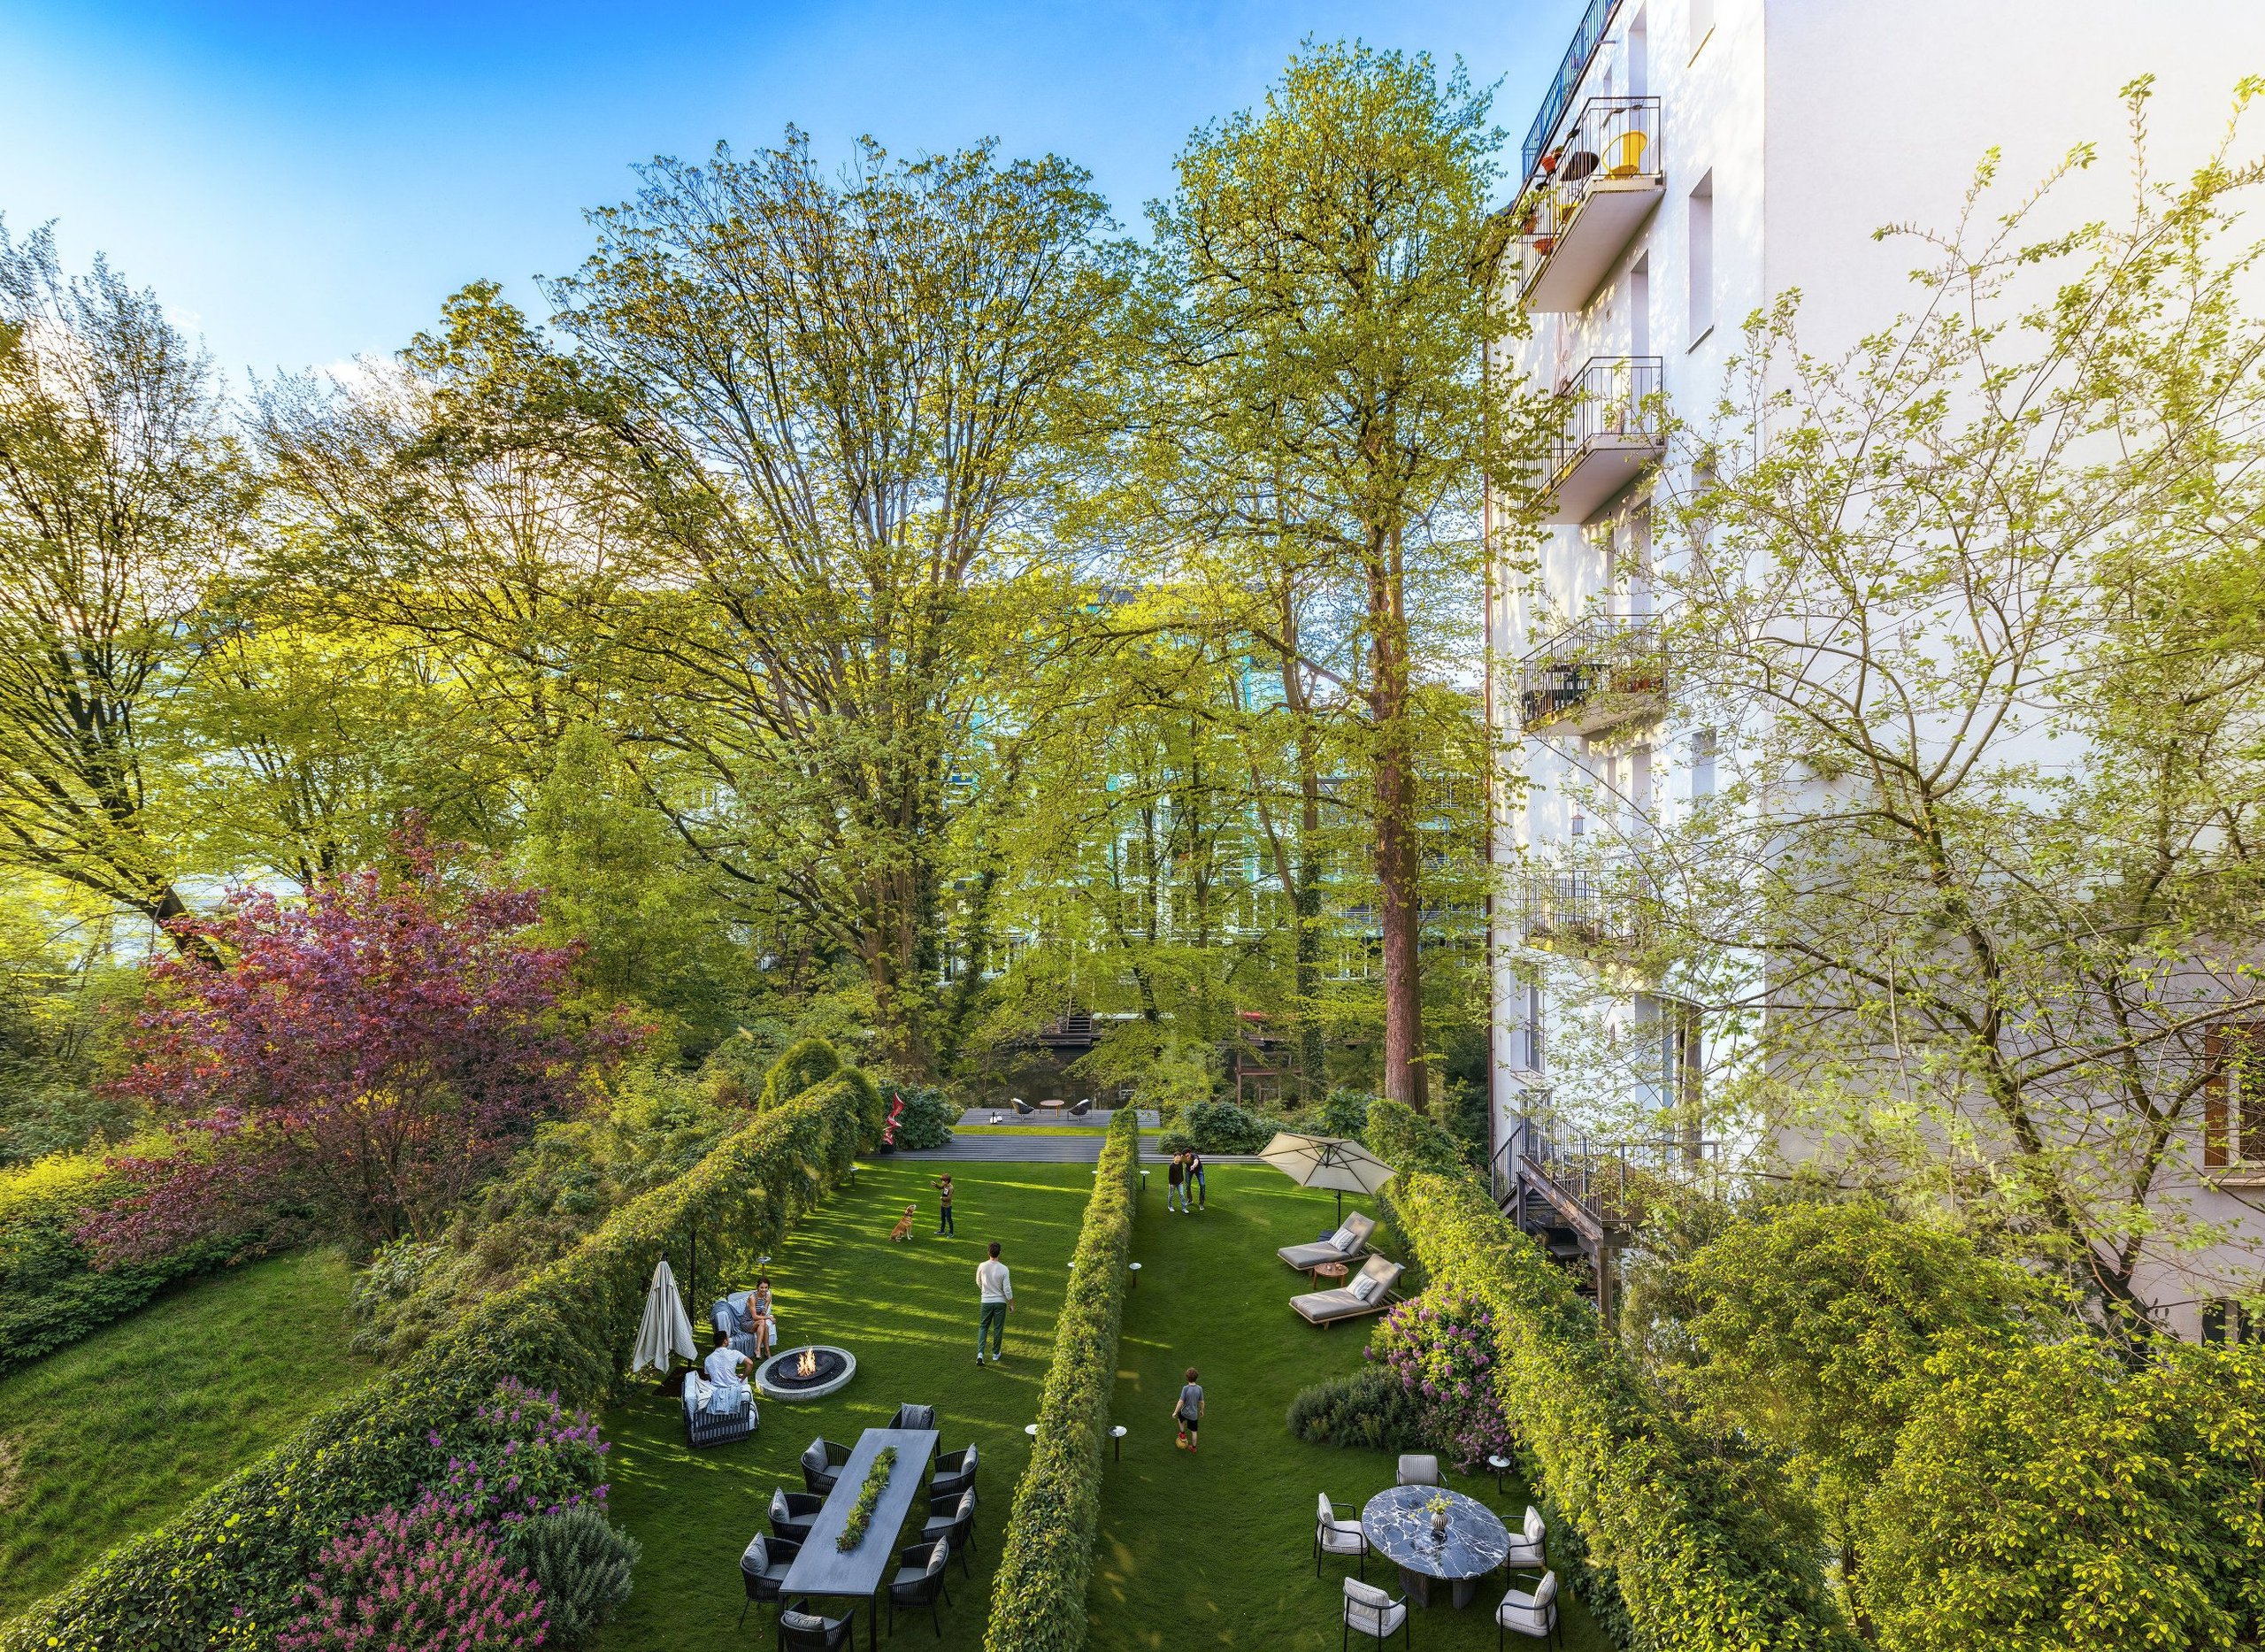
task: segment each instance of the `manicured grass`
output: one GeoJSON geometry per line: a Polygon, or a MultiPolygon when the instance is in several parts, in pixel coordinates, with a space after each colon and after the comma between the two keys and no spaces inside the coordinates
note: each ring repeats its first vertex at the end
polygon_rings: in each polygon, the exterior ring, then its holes
{"type": "MultiPolygon", "coordinates": [[[[944,1451],[979,1446],[978,1534],[971,1579],[951,1564],[952,1603],[941,1609],[946,1647],[980,1647],[1000,1537],[1028,1450],[1022,1425],[1034,1418],[1071,1254],[1094,1175],[1092,1164],[880,1162],[860,1165],[855,1181],[801,1224],[770,1263],[786,1347],[824,1341],[848,1348],[860,1364],[848,1389],[811,1403],[762,1402],[762,1427],[753,1440],[690,1453],[684,1445],[678,1400],[643,1389],[607,1413],[612,1513],[644,1546],[629,1603],[600,1639],[606,1652],[768,1647],[774,1637],[772,1609],[756,1606],[734,1634],[744,1597],[736,1563],[750,1535],[761,1529],[772,1488],[803,1489],[796,1458],[815,1434],[853,1445],[862,1429],[886,1425],[901,1402],[938,1406],[944,1451]],[[1003,1367],[975,1364],[976,1265],[993,1238],[1002,1241],[1017,1291],[1003,1367]],[[948,1170],[955,1176],[956,1237],[937,1239],[933,1177],[948,1170]],[[890,1244],[886,1235],[908,1203],[919,1205],[911,1244],[890,1244]]],[[[917,1646],[935,1644],[925,1615],[899,1627],[917,1646]]],[[[716,1292],[703,1283],[700,1314],[716,1292]]]]}
{"type": "MultiPolygon", "coordinates": [[[[606,1652],[672,1652],[772,1644],[772,1609],[757,1606],[733,1633],[743,1600],[736,1562],[776,1486],[802,1489],[795,1457],[816,1433],[848,1445],[907,1400],[939,1405],[947,1451],[974,1440],[983,1455],[975,1577],[952,1570],[954,1602],[942,1612],[946,1648],[979,1648],[1001,1531],[1027,1453],[1021,1426],[1033,1418],[1093,1170],[1086,1165],[956,1163],[957,1238],[933,1239],[935,1164],[861,1165],[856,1183],[808,1218],[772,1261],[787,1346],[825,1341],[849,1348],[861,1364],[849,1389],[810,1405],[765,1404],[755,1440],[691,1454],[683,1444],[677,1401],[644,1391],[607,1415],[613,1512],[643,1543],[633,1600],[600,1640],[606,1652]],[[1003,1242],[1018,1295],[1004,1370],[973,1364],[974,1266],[992,1237],[1003,1242]],[[911,1245],[888,1244],[886,1233],[908,1202],[920,1206],[911,1245]]],[[[1271,1169],[1220,1165],[1210,1172],[1210,1208],[1192,1218],[1166,1213],[1160,1183],[1145,1195],[1134,1240],[1142,1282],[1128,1297],[1114,1416],[1132,1431],[1104,1475],[1102,1533],[1090,1600],[1094,1648],[1325,1648],[1338,1637],[1342,1563],[1311,1565],[1312,1504],[1319,1490],[1353,1508],[1394,1480],[1392,1456],[1295,1442],[1283,1425],[1288,1399],[1309,1380],[1359,1364],[1367,1328],[1310,1329],[1284,1305],[1302,1283],[1272,1253],[1334,1226],[1334,1199],[1297,1190],[1271,1169]],[[1202,1369],[1210,1416],[1200,1456],[1176,1452],[1167,1413],[1186,1365],[1202,1369]]],[[[1437,1606],[1421,1615],[1415,1636],[1426,1648],[1492,1648],[1498,1578],[1464,1613],[1437,1606]]],[[[1515,1518],[1525,1500],[1515,1484],[1498,1495],[1491,1479],[1451,1476],[1451,1484],[1515,1518]]],[[[1569,1603],[1566,1625],[1575,1652],[1609,1652],[1578,1602],[1569,1603]]],[[[913,1646],[935,1644],[931,1629],[918,1621],[899,1625],[913,1646]]],[[[1391,1568],[1371,1564],[1371,1576],[1391,1585],[1391,1568]]]]}
{"type": "Polygon", "coordinates": [[[180,1287],[76,1345],[0,1379],[0,1620],[63,1585],[115,1542],[163,1521],[208,1487],[275,1444],[322,1405],[367,1379],[372,1366],[348,1350],[348,1267],[334,1252],[309,1251],[258,1262],[180,1287]]]}
{"type": "MultiPolygon", "coordinates": [[[[1286,1306],[1307,1285],[1273,1255],[1281,1245],[1310,1241],[1336,1226],[1334,1195],[1304,1192],[1269,1168],[1218,1165],[1209,1172],[1209,1206],[1192,1217],[1165,1212],[1161,1187],[1148,1195],[1134,1237],[1142,1282],[1127,1300],[1114,1411],[1130,1429],[1121,1460],[1104,1471],[1102,1530],[1089,1602],[1094,1652],[1198,1646],[1323,1649],[1340,1640],[1343,1562],[1325,1558],[1317,1579],[1311,1552],[1317,1494],[1327,1492],[1347,1518],[1395,1479],[1392,1455],[1301,1443],[1287,1433],[1284,1413],[1301,1387],[1360,1365],[1371,1321],[1314,1329],[1286,1306]],[[1176,1450],[1170,1414],[1187,1366],[1200,1370],[1208,1405],[1199,1456],[1176,1450]]],[[[1494,1648],[1493,1610],[1508,1584],[1498,1573],[1463,1612],[1449,1608],[1443,1588],[1413,1625],[1414,1644],[1425,1648],[1494,1648]]],[[[1517,1485],[1449,1473],[1448,1485],[1493,1507],[1515,1526],[1527,1499],[1517,1485]]],[[[1609,1652],[1580,1602],[1562,1594],[1567,1644],[1580,1652],[1609,1652]]],[[[1399,1594],[1394,1568],[1371,1556],[1368,1579],[1399,1594]]]]}

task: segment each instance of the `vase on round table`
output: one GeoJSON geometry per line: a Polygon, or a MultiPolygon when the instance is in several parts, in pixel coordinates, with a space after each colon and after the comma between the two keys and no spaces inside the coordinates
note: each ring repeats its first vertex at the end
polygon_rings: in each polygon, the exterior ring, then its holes
{"type": "Polygon", "coordinates": [[[1443,1541],[1447,1531],[1448,1518],[1447,1512],[1445,1509],[1432,1510],[1431,1517],[1431,1525],[1432,1534],[1435,1540],[1443,1541]]]}

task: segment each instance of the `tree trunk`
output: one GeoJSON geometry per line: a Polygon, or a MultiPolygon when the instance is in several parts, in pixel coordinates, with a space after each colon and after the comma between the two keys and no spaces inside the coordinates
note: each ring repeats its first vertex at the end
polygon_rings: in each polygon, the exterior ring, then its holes
{"type": "Polygon", "coordinates": [[[1421,1112],[1427,1110],[1427,1087],[1423,1060],[1418,947],[1421,905],[1419,838],[1409,725],[1409,671],[1399,531],[1395,529],[1372,535],[1369,598],[1372,674],[1368,696],[1376,743],[1374,787],[1376,812],[1374,863],[1382,939],[1385,1004],[1384,1095],[1421,1112]]]}

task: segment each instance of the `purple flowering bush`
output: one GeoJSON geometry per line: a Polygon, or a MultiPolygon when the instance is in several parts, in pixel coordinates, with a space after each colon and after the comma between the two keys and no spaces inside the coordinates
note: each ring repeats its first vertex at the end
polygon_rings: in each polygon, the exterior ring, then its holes
{"type": "Polygon", "coordinates": [[[357,1520],[324,1548],[314,1577],[300,1591],[301,1617],[277,1637],[280,1652],[379,1652],[398,1648],[478,1648],[515,1652],[544,1645],[547,1618],[541,1590],[526,1571],[505,1560],[491,1526],[462,1502],[429,1493],[408,1511],[389,1508],[357,1520]]]}
{"type": "Polygon", "coordinates": [[[1476,1296],[1437,1287],[1417,1298],[1394,1306],[1376,1329],[1365,1355],[1395,1377],[1417,1405],[1424,1437],[1464,1470],[1491,1455],[1510,1456],[1512,1434],[1495,1392],[1494,1372],[1498,1359],[1492,1313],[1476,1296]]]}
{"type": "Polygon", "coordinates": [[[434,1467],[411,1508],[389,1506],[355,1520],[323,1549],[314,1574],[297,1592],[297,1620],[278,1638],[281,1652],[377,1652],[395,1648],[530,1648],[545,1645],[551,1615],[542,1584],[513,1557],[516,1533],[524,1525],[586,1507],[603,1513],[607,1488],[601,1479],[607,1448],[588,1412],[564,1409],[557,1398],[509,1378],[448,1436],[429,1430],[424,1441],[434,1467]]]}

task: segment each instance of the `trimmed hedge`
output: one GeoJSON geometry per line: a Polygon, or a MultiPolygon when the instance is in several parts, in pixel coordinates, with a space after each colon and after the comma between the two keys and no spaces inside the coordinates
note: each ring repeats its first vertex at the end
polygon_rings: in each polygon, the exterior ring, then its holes
{"type": "Polygon", "coordinates": [[[38,1604],[0,1633],[6,1652],[55,1647],[184,1652],[216,1645],[270,1646],[296,1586],[311,1573],[323,1545],[357,1517],[411,1498],[436,1438],[454,1439],[507,1375],[572,1404],[592,1404],[624,1373],[656,1258],[693,1234],[748,1258],[776,1246],[793,1222],[847,1173],[862,1132],[866,1095],[845,1071],[753,1121],[680,1178],[633,1201],[558,1263],[483,1301],[388,1376],[316,1417],[291,1440],[210,1492],[169,1524],[114,1548],[64,1591],[38,1604]]]}
{"type": "Polygon", "coordinates": [[[1120,1109],[1110,1122],[1074,1256],[1074,1264],[1039,1410],[1036,1444],[1013,1500],[984,1644],[989,1652],[1074,1652],[1085,1645],[1087,1628],[1086,1592],[1098,1525],[1103,1441],[1117,1364],[1119,1330],[1138,1190],[1139,1126],[1136,1109],[1120,1109]]]}
{"type": "Polygon", "coordinates": [[[74,1236],[88,1208],[107,1204],[126,1185],[99,1153],[55,1154],[0,1172],[0,1374],[66,1346],[144,1304],[159,1289],[178,1279],[222,1266],[261,1248],[261,1235],[237,1235],[198,1241],[159,1259],[98,1272],[88,1251],[74,1236]]]}
{"type": "Polygon", "coordinates": [[[1625,1360],[1559,1268],[1499,1213],[1473,1180],[1418,1170],[1396,1176],[1385,1191],[1400,1228],[1437,1283],[1479,1296],[1493,1311],[1500,1356],[1495,1380],[1506,1413],[1539,1469],[1552,1502],[1573,1525],[1595,1564],[1610,1571],[1639,1645],[1662,1652],[1849,1652],[1859,1646],[1825,1589],[1815,1550],[1782,1526],[1736,1471],[1670,1416],[1625,1360]]]}

